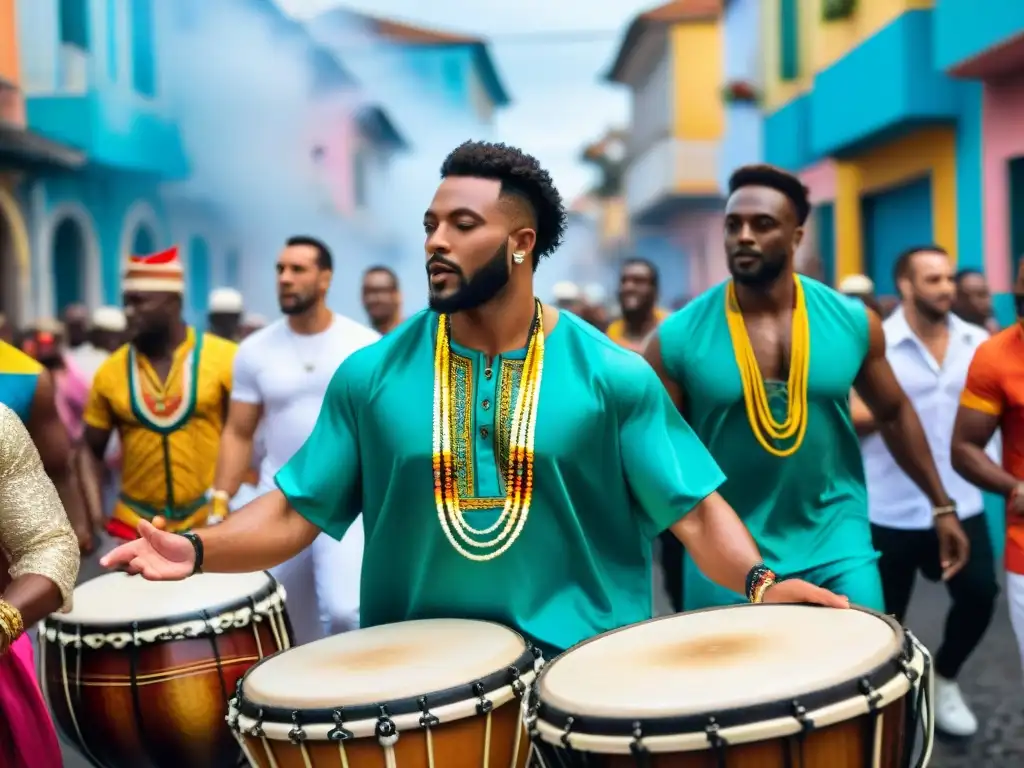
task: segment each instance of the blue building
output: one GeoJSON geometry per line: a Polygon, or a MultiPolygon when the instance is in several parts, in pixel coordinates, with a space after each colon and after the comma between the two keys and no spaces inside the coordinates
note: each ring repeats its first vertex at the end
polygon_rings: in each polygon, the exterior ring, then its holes
{"type": "Polygon", "coordinates": [[[171,233],[159,185],[188,175],[188,166],[177,127],[168,113],[160,84],[160,57],[154,33],[154,0],[18,0],[17,8],[21,66],[29,128],[50,139],[75,148],[86,156],[87,164],[78,170],[40,172],[29,179],[25,190],[34,264],[35,315],[52,315],[74,301],[92,304],[119,302],[122,263],[129,253],[150,253],[171,244],[171,233]]]}
{"type": "Polygon", "coordinates": [[[763,161],[762,140],[762,114],[757,100],[761,77],[761,44],[762,0],[727,0],[724,5],[722,20],[724,39],[724,89],[727,95],[733,89],[739,90],[738,86],[749,86],[753,97],[749,100],[726,95],[725,131],[722,137],[719,167],[719,183],[724,192],[730,174],[736,167],[763,161]]]}

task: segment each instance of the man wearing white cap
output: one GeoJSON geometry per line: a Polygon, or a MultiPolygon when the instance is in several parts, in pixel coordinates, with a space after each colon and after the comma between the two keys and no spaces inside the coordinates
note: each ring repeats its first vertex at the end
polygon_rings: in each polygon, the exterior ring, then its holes
{"type": "Polygon", "coordinates": [[[138,521],[159,519],[168,531],[183,532],[206,524],[210,508],[208,496],[232,383],[231,374],[236,345],[211,334],[198,333],[182,319],[182,304],[185,282],[177,247],[154,255],[131,257],[123,281],[125,312],[132,341],[112,354],[96,372],[85,415],[87,442],[97,460],[103,460],[113,431],[120,435],[123,456],[121,492],[107,528],[110,535],[128,540],[135,539],[138,521]]]}
{"type": "Polygon", "coordinates": [[[90,382],[104,361],[122,344],[127,326],[125,315],[119,307],[103,306],[94,310],[90,318],[86,341],[70,349],[68,353],[81,372],[89,378],[90,382]]]}
{"type": "MultiPolygon", "coordinates": [[[[288,240],[277,263],[277,285],[280,308],[285,317],[248,337],[240,346],[234,368],[234,384],[227,423],[222,438],[213,494],[217,515],[226,514],[229,499],[238,499],[240,488],[251,464],[259,427],[265,437],[257,490],[261,495],[275,488],[273,476],[299,450],[313,429],[335,370],[351,353],[380,339],[378,332],[331,311],[325,304],[333,273],[332,255],[324,244],[311,237],[293,237],[288,240]]],[[[297,644],[358,627],[360,574],[363,550],[363,525],[352,525],[340,542],[322,533],[311,546],[272,571],[288,592],[289,615],[297,644]]]]}
{"type": "Polygon", "coordinates": [[[244,305],[242,294],[235,289],[222,287],[214,290],[210,293],[208,301],[208,328],[209,332],[227,340],[235,342],[240,341],[240,328],[244,305]]]}

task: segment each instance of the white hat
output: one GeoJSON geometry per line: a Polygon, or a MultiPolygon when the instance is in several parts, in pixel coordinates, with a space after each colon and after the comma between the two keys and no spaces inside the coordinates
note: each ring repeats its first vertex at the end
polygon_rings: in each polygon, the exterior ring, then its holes
{"type": "Polygon", "coordinates": [[[112,306],[101,306],[93,311],[90,319],[90,323],[93,329],[118,333],[125,332],[127,325],[125,314],[120,308],[112,306]]]}
{"type": "Polygon", "coordinates": [[[841,281],[838,288],[839,292],[848,295],[869,295],[874,292],[875,286],[872,280],[868,277],[862,274],[849,275],[841,281]]]}
{"type": "Polygon", "coordinates": [[[581,297],[581,290],[575,283],[568,281],[560,281],[553,286],[553,294],[556,301],[563,302],[578,301],[581,297]]]}
{"type": "Polygon", "coordinates": [[[244,302],[241,293],[234,289],[230,288],[218,288],[211,291],[208,301],[208,308],[210,313],[241,313],[243,310],[244,302]]]}

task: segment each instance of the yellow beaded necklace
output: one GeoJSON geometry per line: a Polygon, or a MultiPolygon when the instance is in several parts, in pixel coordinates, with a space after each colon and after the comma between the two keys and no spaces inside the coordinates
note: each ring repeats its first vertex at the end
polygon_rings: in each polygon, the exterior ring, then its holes
{"type": "Polygon", "coordinates": [[[435,357],[433,438],[433,464],[435,499],[440,525],[452,546],[465,558],[480,562],[492,560],[507,551],[520,535],[527,521],[532,497],[535,429],[544,353],[543,308],[537,301],[534,323],[531,331],[515,408],[513,412],[506,475],[506,499],[503,511],[497,520],[486,529],[475,529],[467,523],[462,513],[455,474],[451,440],[453,415],[455,411],[451,381],[450,321],[447,315],[440,315],[436,334],[435,357]],[[490,539],[480,540],[502,527],[501,531],[490,539]],[[474,552],[467,548],[489,551],[474,552]]]}
{"type": "Polygon", "coordinates": [[[747,415],[753,434],[765,451],[778,457],[788,457],[800,449],[806,433],[808,416],[808,377],[810,353],[810,337],[805,295],[799,278],[795,276],[795,303],[792,319],[790,371],[787,386],[788,403],[786,420],[779,424],[772,414],[762,375],[748,335],[736,295],[734,283],[730,280],[726,294],[726,316],[736,362],[740,373],[747,415]],[[776,448],[770,441],[791,440],[791,445],[782,449],[776,448]]]}

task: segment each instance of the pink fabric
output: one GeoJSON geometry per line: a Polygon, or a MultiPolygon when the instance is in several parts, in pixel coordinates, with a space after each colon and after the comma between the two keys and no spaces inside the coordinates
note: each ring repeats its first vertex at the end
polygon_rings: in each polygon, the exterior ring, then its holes
{"type": "Polygon", "coordinates": [[[56,733],[36,679],[33,649],[28,637],[23,635],[0,660],[0,768],[61,768],[63,761],[56,733]]]}
{"type": "Polygon", "coordinates": [[[77,443],[84,435],[84,425],[83,416],[90,388],[88,377],[80,371],[70,355],[63,355],[64,368],[53,372],[56,391],[56,404],[59,417],[67,430],[72,442],[77,443]]]}

